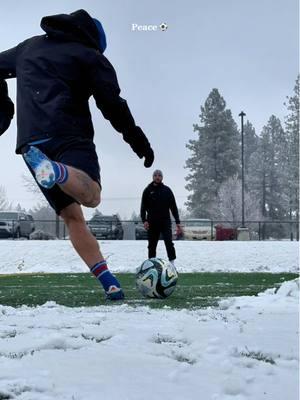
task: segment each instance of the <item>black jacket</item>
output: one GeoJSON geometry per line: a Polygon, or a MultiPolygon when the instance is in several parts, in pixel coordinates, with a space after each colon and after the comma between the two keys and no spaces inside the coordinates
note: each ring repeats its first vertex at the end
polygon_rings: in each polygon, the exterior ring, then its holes
{"type": "Polygon", "coordinates": [[[118,132],[123,133],[124,140],[130,144],[134,139],[132,135],[137,127],[125,100],[119,96],[120,90],[114,68],[100,51],[98,31],[93,20],[85,10],[80,10],[70,14],[63,14],[45,17],[41,20],[41,27],[47,34],[36,36],[24,41],[14,48],[0,53],[0,80],[17,77],[17,121],[18,131],[16,152],[20,154],[20,148],[25,144],[34,140],[58,135],[71,136],[78,136],[93,139],[94,133],[88,101],[91,95],[95,98],[97,106],[118,132]]]}
{"type": "Polygon", "coordinates": [[[158,223],[168,221],[170,221],[170,209],[178,225],[180,222],[178,211],[174,195],[171,189],[167,186],[162,183],[157,185],[156,186],[152,181],[145,189],[142,196],[141,207],[141,218],[143,222],[147,221],[151,223],[158,223]]]}

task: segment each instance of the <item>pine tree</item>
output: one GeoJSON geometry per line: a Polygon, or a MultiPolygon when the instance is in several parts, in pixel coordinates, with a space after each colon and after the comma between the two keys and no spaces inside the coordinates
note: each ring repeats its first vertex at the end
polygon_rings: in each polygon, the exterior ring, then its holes
{"type": "Polygon", "coordinates": [[[259,138],[256,134],[255,129],[251,123],[247,120],[247,121],[244,127],[244,158],[245,176],[247,176],[249,172],[251,155],[256,151],[257,151],[259,138]]]}
{"type": "Polygon", "coordinates": [[[283,219],[285,216],[286,210],[284,198],[284,185],[287,165],[286,162],[286,151],[287,145],[285,135],[280,120],[273,115],[269,119],[268,125],[264,129],[263,135],[269,135],[271,143],[269,151],[269,177],[268,182],[269,190],[267,190],[268,198],[267,197],[268,215],[271,220],[276,219],[283,219]]]}
{"type": "Polygon", "coordinates": [[[56,225],[57,217],[54,211],[49,205],[43,202],[35,205],[28,213],[32,215],[36,222],[35,223],[36,231],[41,231],[51,235],[54,237],[56,236],[56,225]]]}
{"type": "Polygon", "coordinates": [[[258,147],[256,151],[250,156],[249,164],[248,179],[247,179],[249,191],[255,196],[258,202],[260,211],[263,219],[266,219],[266,209],[265,205],[266,193],[266,185],[268,173],[268,150],[270,146],[270,139],[268,135],[264,135],[259,138],[258,147]]]}
{"type": "MultiPolygon", "coordinates": [[[[294,95],[290,97],[287,97],[288,101],[287,108],[289,112],[285,120],[285,130],[286,128],[288,147],[287,145],[288,171],[289,171],[287,181],[287,194],[289,198],[289,211],[290,217],[294,217],[299,222],[299,96],[300,92],[299,79],[298,75],[294,88],[294,95]]],[[[299,241],[299,224],[297,226],[297,238],[299,241]]]]}
{"type": "Polygon", "coordinates": [[[198,135],[197,140],[190,140],[186,147],[192,152],[191,156],[186,162],[186,167],[192,172],[185,178],[188,182],[186,188],[192,193],[188,196],[187,207],[192,216],[197,217],[213,217],[213,208],[217,201],[218,191],[221,184],[229,178],[239,173],[240,167],[239,133],[230,110],[226,109],[226,104],[224,100],[217,89],[213,89],[204,104],[201,108],[200,121],[203,125],[194,124],[194,130],[198,135]]]}
{"type": "Polygon", "coordinates": [[[15,209],[17,211],[21,212],[26,213],[26,209],[21,206],[20,203],[18,203],[15,209]]]}
{"type": "MultiPolygon", "coordinates": [[[[259,203],[262,216],[266,220],[276,220],[285,219],[287,210],[287,199],[285,194],[285,190],[287,169],[287,141],[286,136],[279,119],[272,114],[266,126],[263,127],[261,136],[260,136],[257,150],[251,155],[250,160],[248,178],[248,186],[251,192],[256,198],[259,203]]],[[[275,226],[267,225],[272,228],[270,234],[279,236],[280,232],[284,229],[279,225],[275,226]]]]}
{"type": "Polygon", "coordinates": [[[136,222],[141,221],[140,215],[138,214],[134,211],[133,211],[129,220],[132,221],[136,222]]]}

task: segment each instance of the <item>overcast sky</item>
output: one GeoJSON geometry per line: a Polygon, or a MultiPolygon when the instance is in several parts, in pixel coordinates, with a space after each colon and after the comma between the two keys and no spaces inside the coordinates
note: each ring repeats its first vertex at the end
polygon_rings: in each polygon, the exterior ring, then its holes
{"type": "MultiPolygon", "coordinates": [[[[91,100],[91,106],[96,133],[95,139],[102,170],[103,200],[100,210],[106,214],[117,212],[124,218],[129,217],[133,210],[138,211],[142,190],[150,182],[153,169],[160,168],[164,173],[164,181],[174,191],[179,207],[183,207],[186,200],[185,177],[188,172],[183,165],[190,154],[185,146],[189,139],[197,138],[191,125],[197,122],[200,109],[212,88],[218,88],[239,125],[239,111],[244,110],[258,134],[272,113],[283,120],[286,110],[283,104],[287,95],[291,95],[298,70],[298,0],[292,0],[141,0],[52,0],[48,2],[34,0],[1,2],[0,29],[0,51],[10,48],[29,37],[43,33],[39,26],[41,18],[45,15],[68,13],[84,7],[92,16],[102,21],[107,35],[108,47],[105,53],[116,69],[123,96],[127,100],[136,121],[147,135],[155,152],[156,159],[152,169],[145,169],[142,162],[102,116],[91,100]],[[132,31],[132,24],[149,25],[158,25],[163,22],[168,23],[168,31],[132,31]]],[[[6,189],[9,200],[29,208],[38,202],[36,196],[27,192],[23,185],[22,174],[27,170],[21,157],[14,154],[16,135],[15,121],[10,128],[0,139],[0,182],[6,189]]],[[[12,79],[9,83],[11,97],[15,100],[15,83],[12,79]]],[[[85,209],[86,217],[92,213],[85,209]]]]}

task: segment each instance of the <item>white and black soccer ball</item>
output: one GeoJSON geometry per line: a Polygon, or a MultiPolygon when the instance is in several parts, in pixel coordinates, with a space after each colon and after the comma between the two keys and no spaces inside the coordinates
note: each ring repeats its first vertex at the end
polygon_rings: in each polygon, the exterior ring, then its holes
{"type": "Polygon", "coordinates": [[[160,26],[161,31],[166,31],[168,29],[168,25],[165,23],[161,23],[160,26]]]}
{"type": "Polygon", "coordinates": [[[166,261],[159,258],[150,258],[142,263],[140,267],[137,269],[136,276],[136,286],[137,288],[143,296],[153,298],[165,298],[171,295],[175,289],[178,278],[178,274],[175,267],[170,263],[166,261]]]}

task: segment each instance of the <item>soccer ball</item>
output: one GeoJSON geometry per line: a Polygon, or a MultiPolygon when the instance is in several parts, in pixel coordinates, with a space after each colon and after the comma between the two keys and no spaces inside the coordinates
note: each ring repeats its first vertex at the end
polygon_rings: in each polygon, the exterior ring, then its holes
{"type": "Polygon", "coordinates": [[[136,286],[137,288],[143,296],[153,298],[165,298],[171,295],[175,288],[178,278],[178,274],[174,266],[170,263],[159,258],[150,258],[142,263],[140,267],[137,269],[136,276],[136,286]]]}
{"type": "Polygon", "coordinates": [[[168,25],[166,23],[162,23],[160,24],[160,28],[162,31],[166,31],[168,29],[168,25]]]}

